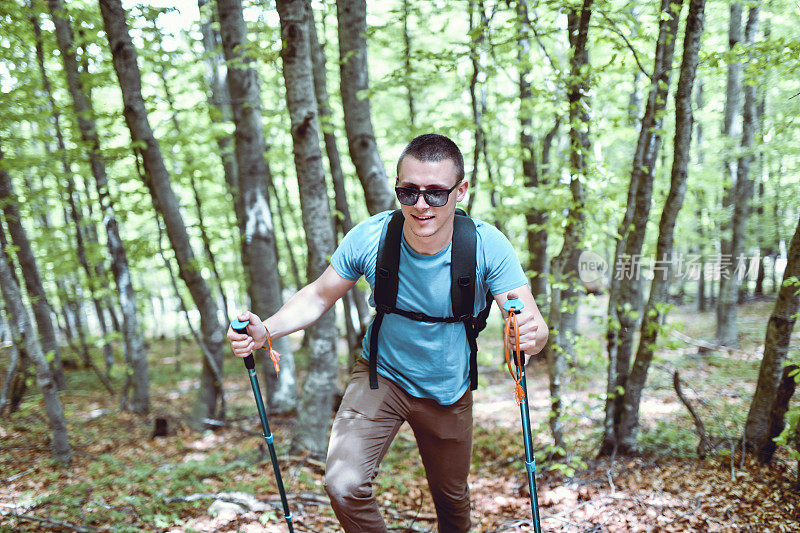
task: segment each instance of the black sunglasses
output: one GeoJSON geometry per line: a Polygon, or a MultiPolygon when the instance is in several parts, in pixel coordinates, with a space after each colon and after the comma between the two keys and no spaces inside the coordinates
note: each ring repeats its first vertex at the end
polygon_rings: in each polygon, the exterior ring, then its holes
{"type": "Polygon", "coordinates": [[[449,189],[433,189],[421,190],[416,188],[406,187],[395,187],[396,196],[400,203],[407,206],[412,206],[416,204],[421,194],[424,198],[426,203],[431,207],[439,207],[443,206],[448,202],[449,194],[459,186],[461,182],[461,180],[449,189]]]}

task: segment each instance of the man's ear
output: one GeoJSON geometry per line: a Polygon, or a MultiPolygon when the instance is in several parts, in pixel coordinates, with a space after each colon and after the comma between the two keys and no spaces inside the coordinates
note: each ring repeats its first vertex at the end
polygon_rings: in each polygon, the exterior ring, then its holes
{"type": "Polygon", "coordinates": [[[469,181],[465,179],[459,185],[457,189],[457,202],[462,202],[466,196],[469,186],[469,181]]]}

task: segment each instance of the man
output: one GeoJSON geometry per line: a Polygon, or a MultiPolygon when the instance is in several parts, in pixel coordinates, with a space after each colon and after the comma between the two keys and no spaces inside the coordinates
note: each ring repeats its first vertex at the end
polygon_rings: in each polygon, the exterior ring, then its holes
{"type": "MultiPolygon", "coordinates": [[[[385,454],[403,422],[407,421],[414,432],[434,502],[440,532],[467,532],[470,527],[470,501],[467,481],[472,451],[472,396],[468,369],[470,350],[464,323],[421,322],[395,313],[386,314],[378,332],[377,389],[370,387],[368,364],[370,334],[365,335],[362,360],[357,362],[332,428],[327,459],[325,486],[337,517],[346,532],[386,532],[372,489],[372,481],[385,454]]],[[[452,317],[450,263],[456,204],[465,198],[469,184],[464,179],[463,155],[453,141],[443,135],[427,134],[413,139],[398,159],[396,191],[403,215],[397,308],[437,317],[452,317]]],[[[273,339],[310,326],[350,289],[363,274],[374,291],[376,262],[381,236],[392,212],[386,212],[370,217],[349,232],[331,258],[331,265],[319,278],[296,293],[276,314],[263,321],[246,311],[238,319],[249,322],[248,335],[227,331],[235,354],[243,358],[266,343],[267,328],[273,339]]],[[[548,330],[527,284],[527,280],[510,243],[496,228],[476,219],[477,241],[476,295],[490,290],[500,308],[512,292],[526,305],[520,315],[520,347],[528,356],[540,352],[547,342],[548,330]]],[[[484,302],[476,297],[476,315],[484,302]]]]}

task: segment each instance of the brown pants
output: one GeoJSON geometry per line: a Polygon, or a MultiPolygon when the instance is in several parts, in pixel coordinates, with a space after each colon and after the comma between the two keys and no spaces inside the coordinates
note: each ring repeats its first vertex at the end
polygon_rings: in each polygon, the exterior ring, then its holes
{"type": "Polygon", "coordinates": [[[371,485],[379,465],[403,422],[407,421],[414,432],[435,506],[440,533],[460,533],[470,531],[470,499],[467,481],[472,453],[472,394],[469,390],[454,404],[444,407],[433,400],[416,398],[407,394],[401,387],[379,375],[379,389],[370,390],[367,364],[361,359],[356,365],[333,425],[328,451],[325,484],[335,514],[346,532],[378,533],[387,531],[376,502],[371,485]]]}

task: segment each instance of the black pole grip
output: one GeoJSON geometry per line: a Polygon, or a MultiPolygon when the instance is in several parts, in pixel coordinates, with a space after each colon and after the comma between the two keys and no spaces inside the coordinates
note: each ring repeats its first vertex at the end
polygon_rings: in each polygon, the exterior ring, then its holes
{"type": "MultiPolygon", "coordinates": [[[[235,318],[231,323],[231,327],[235,332],[246,335],[247,331],[246,327],[249,322],[242,322],[235,318]]],[[[255,368],[255,364],[254,359],[252,353],[244,358],[243,359],[244,363],[247,369],[251,370],[255,368]]]]}

